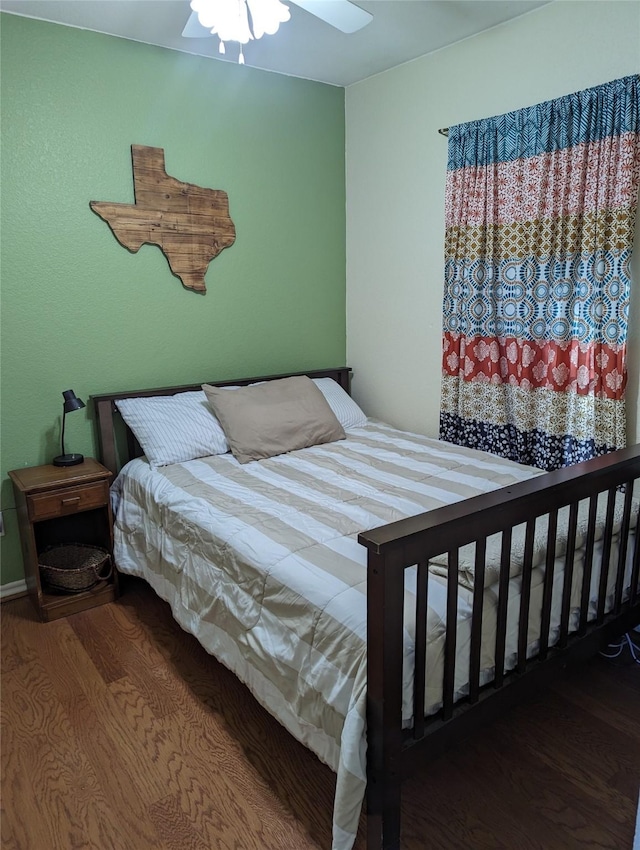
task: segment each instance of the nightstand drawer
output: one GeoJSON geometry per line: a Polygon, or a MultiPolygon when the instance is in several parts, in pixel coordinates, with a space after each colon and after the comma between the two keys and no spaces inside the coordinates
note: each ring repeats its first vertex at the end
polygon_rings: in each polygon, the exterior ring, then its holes
{"type": "Polygon", "coordinates": [[[109,496],[107,483],[103,481],[91,484],[53,491],[47,493],[27,496],[28,511],[30,520],[34,521],[104,506],[108,501],[109,496]]]}

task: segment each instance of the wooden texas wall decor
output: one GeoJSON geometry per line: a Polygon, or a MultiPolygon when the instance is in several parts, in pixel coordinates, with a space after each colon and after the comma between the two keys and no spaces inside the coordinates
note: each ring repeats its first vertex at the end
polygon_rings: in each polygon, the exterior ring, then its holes
{"type": "Polygon", "coordinates": [[[235,241],[235,228],[229,214],[228,195],[224,190],[211,189],[180,181],[166,174],[163,148],[131,145],[135,204],[90,201],[90,208],[105,220],[120,243],[135,254],[144,243],[157,245],[167,258],[172,273],[180,279],[186,288],[205,293],[206,289],[204,278],[210,261],[235,241]]]}

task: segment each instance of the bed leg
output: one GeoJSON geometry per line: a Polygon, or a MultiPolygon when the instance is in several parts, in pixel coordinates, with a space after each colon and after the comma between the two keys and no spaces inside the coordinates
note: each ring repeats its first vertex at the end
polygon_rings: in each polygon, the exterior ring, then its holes
{"type": "Polygon", "coordinates": [[[367,789],[367,850],[400,850],[400,824],[401,790],[399,777],[393,775],[386,779],[382,778],[374,779],[369,775],[367,789]]]}
{"type": "Polygon", "coordinates": [[[367,599],[368,607],[367,656],[367,850],[400,850],[400,824],[402,739],[401,735],[402,705],[403,629],[404,573],[400,553],[396,552],[387,557],[370,551],[368,557],[367,599]]]}

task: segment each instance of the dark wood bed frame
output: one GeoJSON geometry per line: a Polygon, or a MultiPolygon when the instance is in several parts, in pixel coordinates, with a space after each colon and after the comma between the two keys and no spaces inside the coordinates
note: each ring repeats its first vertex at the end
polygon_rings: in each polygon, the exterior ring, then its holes
{"type": "MultiPolygon", "coordinates": [[[[640,444],[557,471],[359,534],[359,542],[368,549],[367,720],[367,850],[400,850],[401,781],[416,766],[437,755],[508,706],[524,698],[571,661],[587,658],[640,623],[640,545],[632,527],[639,522],[637,502],[631,500],[634,483],[640,476],[640,444]],[[535,523],[539,517],[548,516],[548,541],[553,541],[558,531],[558,511],[569,506],[559,639],[550,647],[549,643],[555,547],[547,546],[538,654],[527,659],[527,641],[535,523]],[[449,566],[442,709],[434,716],[424,717],[428,565],[431,558],[447,553],[449,566]],[[454,702],[456,642],[457,577],[459,548],[469,543],[476,543],[474,599],[472,614],[468,698],[454,702]],[[487,537],[498,532],[502,538],[498,601],[495,678],[483,687],[480,682],[480,652],[485,561],[487,537]],[[416,625],[413,721],[411,728],[402,729],[402,672],[404,569],[417,564],[416,625]],[[523,523],[526,528],[519,621],[517,664],[511,672],[503,674],[507,629],[507,598],[512,530],[523,523]],[[569,631],[571,589],[579,501],[590,500],[578,629],[569,631]],[[595,619],[588,620],[589,593],[594,561],[597,496],[607,492],[606,521],[602,540],[603,560],[595,619]],[[614,500],[619,490],[626,492],[616,557],[612,558],[614,531],[614,500]],[[605,612],[606,583],[611,569],[616,575],[613,608],[605,612]],[[624,565],[633,546],[630,595],[624,596],[624,565]]],[[[96,411],[101,460],[115,474],[127,459],[140,455],[142,451],[128,428],[126,454],[120,462],[113,420],[117,419],[116,399],[171,394],[201,388],[193,385],[92,396],[96,411]]],[[[349,392],[351,369],[343,368],[266,376],[214,383],[220,386],[270,380],[294,374],[333,378],[349,392]]]]}

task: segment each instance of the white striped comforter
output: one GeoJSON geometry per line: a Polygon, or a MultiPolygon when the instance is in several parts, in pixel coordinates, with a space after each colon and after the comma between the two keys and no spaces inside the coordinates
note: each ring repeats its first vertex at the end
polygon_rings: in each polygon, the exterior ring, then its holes
{"type": "MultiPolygon", "coordinates": [[[[366,550],[355,540],[359,532],[540,474],[539,470],[369,421],[365,427],[348,430],[346,440],[241,465],[229,453],[152,470],[143,458],[129,463],[113,485],[115,513],[115,557],[119,570],[142,576],[169,602],[177,621],[246,683],[261,703],[289,730],[337,772],[333,850],[349,850],[354,840],[365,787],[366,615],[366,550]]],[[[430,577],[426,711],[435,712],[441,706],[442,650],[446,614],[444,578],[430,577]]],[[[459,631],[456,693],[465,693],[470,634],[471,592],[461,585],[458,602],[459,631]]],[[[491,679],[496,594],[490,586],[485,593],[483,681],[491,679]]],[[[508,664],[517,642],[518,578],[511,579],[508,664]]],[[[405,669],[412,666],[411,602],[407,606],[405,669]]],[[[533,622],[539,598],[540,576],[534,575],[531,609],[533,622]]],[[[412,696],[410,683],[403,693],[405,722],[410,720],[412,696]]],[[[416,572],[406,570],[407,597],[410,601],[416,572]]]]}

